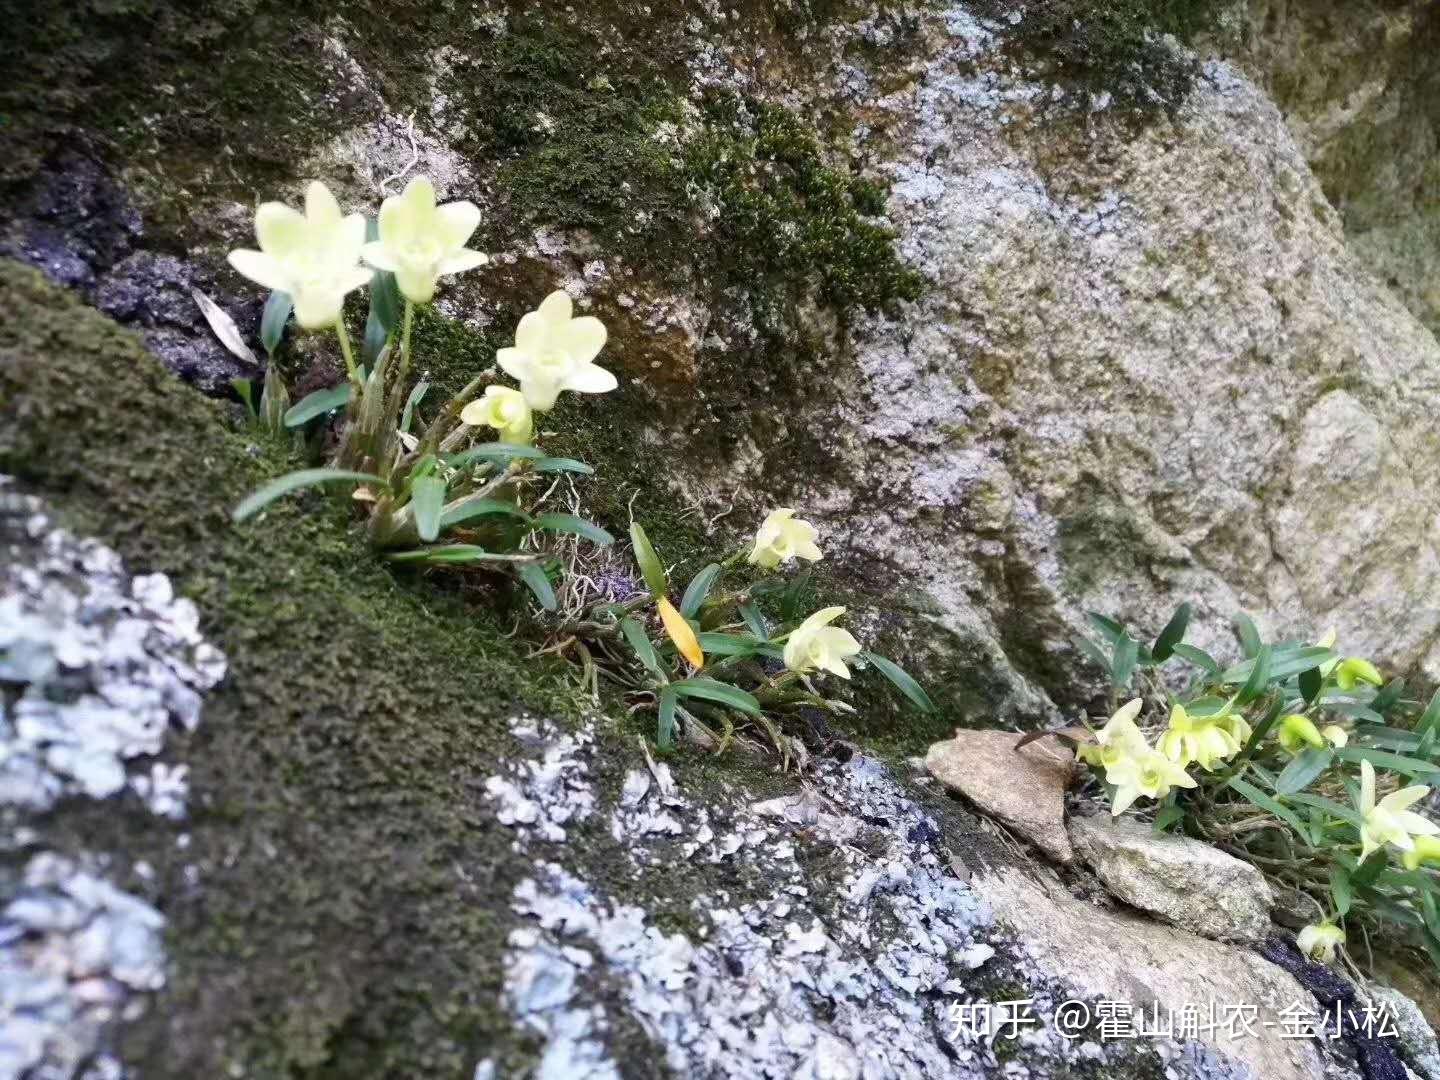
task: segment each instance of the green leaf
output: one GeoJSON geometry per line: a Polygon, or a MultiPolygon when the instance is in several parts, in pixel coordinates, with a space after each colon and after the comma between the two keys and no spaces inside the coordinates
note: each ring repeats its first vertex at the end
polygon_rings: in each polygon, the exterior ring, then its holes
{"type": "Polygon", "coordinates": [[[1363,888],[1371,885],[1388,864],[1388,853],[1383,849],[1374,852],[1359,865],[1351,874],[1351,881],[1354,886],[1363,888]]]}
{"type": "Polygon", "coordinates": [[[885,657],[869,652],[861,652],[860,657],[873,666],[923,712],[934,712],[934,705],[927,693],[917,681],[897,665],[885,657]]]}
{"type": "Polygon", "coordinates": [[[1405,688],[1404,678],[1397,678],[1393,679],[1378,691],[1370,703],[1370,707],[1375,711],[1383,715],[1398,702],[1405,688]]]}
{"type": "Polygon", "coordinates": [[[251,420],[258,421],[259,416],[253,400],[253,388],[250,378],[235,378],[230,380],[230,384],[244,405],[251,420]]]}
{"type": "Polygon", "coordinates": [[[1173,646],[1172,653],[1200,668],[1213,679],[1219,675],[1220,669],[1218,662],[1207,652],[1194,646],[1182,643],[1177,643],[1173,646]]]}
{"type": "Polygon", "coordinates": [[[480,516],[493,515],[503,515],[517,518],[526,522],[530,521],[530,516],[513,504],[490,497],[474,495],[456,501],[445,509],[440,520],[440,528],[444,529],[480,516]]]}
{"type": "Polygon", "coordinates": [[[1122,634],[1115,644],[1115,654],[1111,669],[1112,684],[1121,691],[1127,687],[1133,674],[1138,656],[1138,643],[1127,634],[1122,634]]]}
{"type": "Polygon", "coordinates": [[[1161,834],[1166,832],[1184,817],[1184,811],[1172,797],[1161,806],[1157,812],[1153,828],[1156,834],[1161,834]]]}
{"type": "Polygon", "coordinates": [[[1262,645],[1254,658],[1251,673],[1236,696],[1237,703],[1245,704],[1256,699],[1264,690],[1268,683],[1271,663],[1271,645],[1262,645]]]}
{"type": "Polygon", "coordinates": [[[1298,685],[1303,699],[1307,705],[1313,704],[1323,688],[1324,680],[1320,666],[1306,670],[1300,673],[1298,679],[1298,685]]]}
{"type": "Polygon", "coordinates": [[[642,625],[636,619],[625,617],[618,622],[623,635],[642,664],[653,673],[664,678],[667,674],[653,645],[650,641],[642,625]]]}
{"type": "Polygon", "coordinates": [[[1429,936],[1440,934],[1440,906],[1433,892],[1427,891],[1422,894],[1422,910],[1425,926],[1429,936]]]}
{"type": "Polygon", "coordinates": [[[1347,747],[1335,751],[1336,756],[1342,760],[1358,762],[1368,760],[1373,766],[1398,772],[1410,776],[1424,776],[1440,773],[1440,765],[1420,759],[1366,747],[1347,747]]]}
{"type": "Polygon", "coordinates": [[[657,728],[657,743],[661,750],[669,750],[673,745],[676,726],[675,719],[678,696],[673,687],[667,686],[660,693],[658,705],[657,728]]]}
{"type": "Polygon", "coordinates": [[[418,534],[421,541],[427,543],[434,541],[439,534],[447,485],[442,477],[435,475],[426,475],[416,478],[411,484],[411,503],[418,534]]]}
{"type": "Polygon", "coordinates": [[[1233,777],[1228,781],[1228,785],[1253,804],[1280,819],[1291,826],[1300,837],[1308,835],[1304,825],[1292,811],[1273,798],[1238,777],[1233,777]]]}
{"type": "Polygon", "coordinates": [[[1298,793],[1287,797],[1289,801],[1295,804],[1318,810],[1337,818],[1358,829],[1363,824],[1363,820],[1357,811],[1352,807],[1321,796],[1298,793]]]}
{"type": "Polygon", "coordinates": [[[400,325],[404,302],[399,290],[397,281],[393,272],[377,271],[372,274],[370,289],[370,314],[376,318],[387,333],[396,330],[400,325]]]}
{"type": "Polygon", "coordinates": [[[458,468],[479,460],[507,463],[515,458],[536,459],[543,457],[543,453],[533,446],[500,442],[492,442],[477,445],[456,454],[448,456],[445,460],[447,465],[458,468]]]}
{"type": "Polygon", "coordinates": [[[374,367],[389,341],[389,332],[377,316],[373,302],[362,334],[362,356],[367,366],[374,367]]]}
{"type": "Polygon", "coordinates": [[[1155,662],[1162,663],[1169,659],[1174,652],[1175,646],[1181,642],[1188,626],[1192,611],[1191,605],[1187,602],[1179,605],[1170,620],[1155,640],[1151,652],[1155,662]]]}
{"type": "Polygon", "coordinates": [[[353,385],[348,382],[337,386],[313,392],[289,409],[284,415],[284,425],[289,428],[299,427],[315,417],[344,406],[350,402],[353,392],[353,385]]]}
{"type": "Polygon", "coordinates": [[[1126,633],[1123,626],[1115,620],[1096,612],[1087,612],[1087,617],[1103,638],[1113,646],[1126,633]]]}
{"type": "Polygon", "coordinates": [[[594,468],[576,459],[565,457],[536,457],[531,466],[533,471],[543,473],[567,472],[585,475],[590,475],[594,473],[594,468]]]}
{"type": "Polygon", "coordinates": [[[533,520],[533,527],[542,530],[579,536],[589,540],[600,546],[608,546],[614,542],[614,537],[604,529],[578,516],[558,513],[548,513],[536,516],[533,520]]]}
{"type": "Polygon", "coordinates": [[[1325,709],[1358,719],[1366,720],[1376,724],[1383,724],[1384,720],[1382,715],[1366,705],[1355,702],[1339,701],[1324,702],[1325,709]]]}
{"type": "Polygon", "coordinates": [[[739,607],[738,611],[751,633],[760,641],[769,641],[770,637],[769,630],[764,618],[753,604],[746,604],[739,607]]]}
{"type": "Polygon", "coordinates": [[[1234,618],[1234,629],[1241,645],[1243,654],[1248,658],[1255,658],[1259,653],[1261,646],[1261,641],[1259,633],[1252,619],[1246,614],[1242,612],[1234,618]]]}
{"type": "Polygon", "coordinates": [[[544,567],[534,562],[522,565],[519,569],[520,578],[533,594],[543,609],[547,611],[554,611],[557,607],[557,598],[544,567]]]}
{"type": "Polygon", "coordinates": [[[1291,760],[1276,778],[1275,789],[1278,795],[1291,795],[1302,791],[1330,766],[1334,757],[1333,752],[1327,749],[1307,748],[1291,760]]]}
{"type": "Polygon", "coordinates": [[[1110,659],[1096,643],[1082,636],[1076,635],[1071,638],[1076,647],[1108,674],[1111,669],[1110,659]]]}
{"type": "MultiPolygon", "coordinates": [[[[1304,671],[1317,668],[1335,656],[1333,651],[1317,646],[1284,647],[1267,646],[1270,652],[1270,664],[1267,676],[1267,682],[1288,678],[1304,671]]],[[[1245,682],[1253,672],[1259,657],[1238,664],[1224,671],[1220,679],[1228,684],[1237,684],[1245,682]]]]}
{"type": "Polygon", "coordinates": [[[680,696],[693,697],[718,703],[752,715],[759,715],[761,711],[758,701],[754,696],[741,689],[717,680],[700,677],[694,677],[669,685],[680,696]]]}
{"type": "Polygon", "coordinates": [[[692,578],[686,589],[679,607],[680,614],[688,618],[695,618],[721,572],[719,564],[711,563],[706,566],[692,578]]]}
{"type": "Polygon", "coordinates": [[[1431,699],[1426,709],[1417,722],[1414,731],[1419,735],[1423,735],[1440,725],[1440,690],[1437,690],[1431,699]]]}
{"type": "Polygon", "coordinates": [[[647,536],[642,526],[637,522],[632,522],[630,528],[630,536],[635,557],[644,579],[653,596],[658,598],[667,594],[668,582],[665,570],[647,536]]]}
{"type": "Polygon", "coordinates": [[[367,473],[324,468],[295,471],[277,478],[251,494],[234,508],[231,519],[238,522],[246,519],[273,501],[288,493],[302,488],[331,483],[347,482],[352,483],[368,483],[383,487],[387,486],[380,477],[367,473]]]}
{"type": "Polygon", "coordinates": [[[289,293],[277,290],[271,292],[263,308],[260,326],[260,338],[263,348],[272,358],[282,341],[286,325],[293,310],[293,300],[289,293]]]}
{"type": "Polygon", "coordinates": [[[1332,864],[1329,876],[1330,890],[1338,916],[1342,918],[1349,912],[1353,897],[1353,891],[1350,875],[1347,869],[1339,864],[1332,864]]]}
{"type": "Polygon", "coordinates": [[[787,621],[797,620],[800,615],[800,606],[805,591],[808,586],[813,574],[813,567],[807,566],[798,574],[794,577],[782,593],[779,604],[780,617],[787,621]]]}
{"type": "Polygon", "coordinates": [[[385,558],[390,561],[404,563],[421,563],[439,565],[486,562],[531,565],[535,556],[521,554],[491,552],[480,546],[471,544],[444,544],[387,554],[385,558]]]}
{"type": "Polygon", "coordinates": [[[698,640],[702,649],[707,655],[730,656],[764,655],[778,658],[783,655],[783,649],[755,639],[752,635],[741,635],[717,632],[698,633],[698,640]]]}
{"type": "Polygon", "coordinates": [[[410,392],[403,410],[400,426],[400,431],[408,434],[411,428],[415,409],[428,391],[430,385],[429,381],[420,381],[410,392]]]}

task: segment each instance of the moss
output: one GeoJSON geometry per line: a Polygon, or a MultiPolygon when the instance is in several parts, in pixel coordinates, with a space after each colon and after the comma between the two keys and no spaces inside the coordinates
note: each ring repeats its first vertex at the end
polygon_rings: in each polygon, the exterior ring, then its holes
{"type": "Polygon", "coordinates": [[[253,526],[234,528],[226,511],[248,488],[285,467],[279,449],[252,445],[229,429],[219,408],[173,381],[127,334],[41,282],[37,274],[7,263],[0,272],[0,304],[25,316],[0,329],[0,469],[46,495],[73,528],[102,535],[126,557],[133,572],[167,571],[206,615],[205,633],[231,657],[231,675],[207,703],[205,724],[180,750],[204,799],[189,826],[191,846],[181,853],[164,827],[120,820],[111,810],[73,813],[67,823],[79,842],[148,858],[160,871],[178,976],[133,1049],[151,1076],[223,1075],[233,1062],[257,1076],[460,1075],[483,1045],[510,1045],[509,1021],[498,1009],[498,957],[509,920],[502,900],[524,869],[508,853],[508,839],[485,827],[479,785],[509,745],[505,718],[521,707],[562,718],[575,712],[574,697],[555,671],[523,660],[492,616],[437,583],[397,578],[372,560],[354,534],[344,501],[314,496],[284,501],[253,526]],[[94,388],[102,384],[114,409],[94,409],[94,388]],[[183,884],[187,863],[200,868],[200,890],[183,884]]]}
{"type": "Polygon", "coordinates": [[[1005,16],[1017,7],[1013,0],[981,0],[977,9],[998,21],[1011,47],[1074,92],[1073,102],[1087,108],[1091,98],[1105,93],[1123,110],[1138,115],[1178,109],[1188,94],[1200,69],[1193,59],[1170,48],[1160,36],[1170,34],[1184,42],[1216,27],[1221,14],[1234,5],[1228,0],[1036,0],[1023,6],[1023,17],[1012,24],[1005,16]]]}

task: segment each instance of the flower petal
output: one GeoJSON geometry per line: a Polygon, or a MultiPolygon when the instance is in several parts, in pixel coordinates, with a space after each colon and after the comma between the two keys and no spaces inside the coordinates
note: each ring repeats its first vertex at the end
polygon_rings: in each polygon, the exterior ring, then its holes
{"type": "Polygon", "coordinates": [[[393,272],[398,270],[399,264],[391,255],[385,245],[379,241],[374,241],[362,245],[361,256],[368,265],[378,270],[393,272]]]}
{"type": "Polygon", "coordinates": [[[567,292],[563,290],[555,290],[544,299],[537,311],[542,320],[548,323],[563,322],[570,319],[573,311],[573,303],[567,292]]]}
{"type": "Polygon", "coordinates": [[[592,316],[585,316],[571,320],[565,327],[560,336],[561,346],[577,361],[589,362],[599,353],[605,344],[608,336],[606,328],[600,320],[592,316]]]}
{"type": "Polygon", "coordinates": [[[336,231],[337,250],[335,256],[337,260],[356,262],[366,242],[366,220],[363,214],[356,213],[347,216],[341,222],[336,231]]]}
{"type": "Polygon", "coordinates": [[[457,251],[452,252],[441,259],[438,265],[438,274],[451,274],[463,272],[486,264],[490,260],[486,254],[470,249],[462,248],[457,251]]]}
{"type": "Polygon", "coordinates": [[[1140,794],[1139,788],[1134,786],[1124,786],[1116,789],[1112,806],[1112,817],[1117,817],[1130,807],[1138,798],[1140,794]]]}
{"type": "Polygon", "coordinates": [[[515,347],[530,353],[538,353],[544,348],[548,334],[548,326],[539,312],[528,312],[520,318],[515,334],[515,347]]]}
{"type": "Polygon", "coordinates": [[[1401,811],[1396,814],[1396,819],[1407,832],[1414,836],[1431,836],[1440,834],[1440,826],[1419,814],[1409,811],[1401,811]]]}
{"type": "Polygon", "coordinates": [[[575,369],[565,380],[564,388],[584,393],[603,393],[615,390],[619,384],[613,373],[596,365],[587,363],[575,369]]]}
{"type": "Polygon", "coordinates": [[[1362,759],[1361,766],[1361,777],[1360,810],[1363,815],[1367,815],[1375,808],[1375,795],[1376,781],[1374,769],[1370,762],[1362,759]]]}
{"type": "Polygon", "coordinates": [[[527,403],[533,411],[547,411],[553,407],[562,388],[552,380],[528,378],[522,381],[521,390],[527,403]]]}
{"type": "Polygon", "coordinates": [[[378,229],[381,242],[393,248],[401,247],[408,236],[414,233],[417,226],[417,217],[411,205],[401,196],[392,196],[383,200],[378,217],[378,229]]]}
{"type": "Polygon", "coordinates": [[[417,305],[426,304],[433,298],[437,283],[435,275],[427,270],[410,267],[402,264],[396,272],[396,281],[401,294],[408,300],[417,305]]]}
{"type": "Polygon", "coordinates": [[[292,288],[292,279],[284,266],[278,259],[267,253],[246,249],[239,249],[229,253],[228,260],[234,269],[247,278],[268,289],[290,292],[292,288]]]}
{"type": "Polygon", "coordinates": [[[333,327],[340,317],[344,293],[335,290],[323,289],[303,289],[293,295],[295,306],[295,315],[297,322],[301,327],[312,330],[333,327]]]}
{"type": "Polygon", "coordinates": [[[417,175],[408,182],[400,197],[419,215],[425,215],[436,209],[436,194],[433,184],[427,176],[417,175]]]}
{"type": "Polygon", "coordinates": [[[1384,809],[1393,813],[1402,811],[1425,797],[1429,792],[1429,788],[1422,785],[1412,785],[1389,794],[1380,800],[1379,806],[1384,809]]]}
{"type": "Polygon", "coordinates": [[[519,381],[524,381],[529,378],[531,370],[531,354],[521,348],[513,347],[501,347],[496,352],[496,361],[499,367],[507,374],[519,381]]]}
{"type": "Polygon", "coordinates": [[[481,212],[473,202],[463,200],[446,204],[436,209],[436,221],[437,227],[449,248],[463,248],[480,223],[481,212]]]}
{"type": "Polygon", "coordinates": [[[261,250],[270,255],[284,257],[302,250],[307,243],[307,229],[305,216],[280,202],[265,202],[258,207],[256,213],[256,235],[261,250]]]}
{"type": "Polygon", "coordinates": [[[317,180],[312,182],[307,186],[305,201],[305,216],[311,225],[329,225],[339,222],[342,217],[342,212],[336,199],[325,184],[317,180]]]}

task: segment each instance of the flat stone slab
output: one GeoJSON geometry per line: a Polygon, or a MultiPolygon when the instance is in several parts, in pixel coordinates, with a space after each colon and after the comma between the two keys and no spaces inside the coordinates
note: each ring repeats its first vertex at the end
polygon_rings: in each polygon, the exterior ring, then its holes
{"type": "Polygon", "coordinates": [[[1073,863],[1075,855],[1065,827],[1064,795],[1074,772],[1074,755],[1059,739],[1049,736],[1015,750],[1021,735],[1012,731],[958,730],[954,738],[932,744],[926,756],[926,767],[934,777],[972,802],[979,810],[1005,824],[1061,864],[1073,863]]]}
{"type": "Polygon", "coordinates": [[[1073,818],[1068,825],[1072,846],[1114,895],[1125,902],[1195,934],[1221,941],[1260,942],[1271,932],[1272,892],[1260,872],[1254,867],[1203,842],[1182,836],[1156,835],[1151,825],[1131,817],[1098,816],[1073,818]]]}

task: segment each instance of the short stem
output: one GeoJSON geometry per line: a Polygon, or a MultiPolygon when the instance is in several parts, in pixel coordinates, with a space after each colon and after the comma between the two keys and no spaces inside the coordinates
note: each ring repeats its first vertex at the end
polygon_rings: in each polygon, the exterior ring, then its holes
{"type": "Polygon", "coordinates": [[[354,360],[353,353],[347,330],[344,323],[343,316],[336,320],[335,328],[347,369],[348,375],[352,382],[359,388],[363,389],[357,368],[354,360]]]}
{"type": "Polygon", "coordinates": [[[411,361],[411,334],[414,311],[414,304],[406,299],[402,324],[400,352],[400,361],[397,384],[402,384],[408,375],[411,361]]]}

